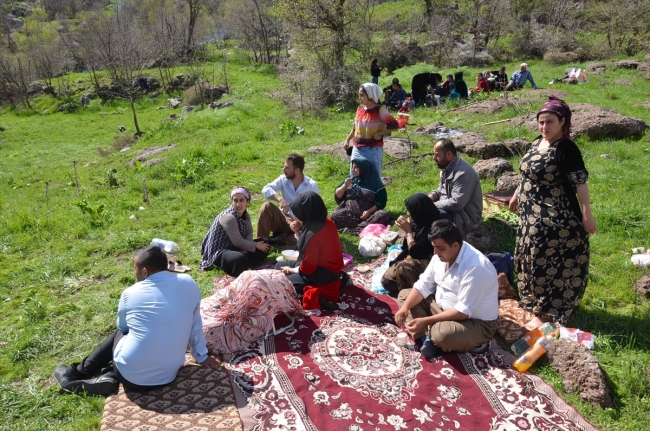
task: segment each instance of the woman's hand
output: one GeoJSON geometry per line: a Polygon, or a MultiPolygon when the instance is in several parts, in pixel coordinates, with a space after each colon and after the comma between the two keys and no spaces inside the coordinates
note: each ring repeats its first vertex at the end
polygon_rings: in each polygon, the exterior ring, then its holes
{"type": "Polygon", "coordinates": [[[343,146],[346,151],[350,148],[350,140],[348,139],[346,139],[343,146]]]}
{"type": "Polygon", "coordinates": [[[408,234],[408,233],[412,233],[411,224],[411,223],[409,219],[402,216],[399,216],[396,222],[397,225],[408,234]]]}
{"type": "Polygon", "coordinates": [[[344,184],[343,184],[346,190],[353,184],[353,179],[349,177],[345,179],[344,184]]]}
{"type": "Polygon", "coordinates": [[[516,190],[509,202],[509,210],[512,212],[517,213],[518,211],[518,194],[516,190]]]}
{"type": "Polygon", "coordinates": [[[286,276],[297,273],[299,269],[299,267],[291,268],[293,267],[284,266],[282,269],[283,274],[288,275],[286,276]]]}
{"type": "Polygon", "coordinates": [[[256,241],[256,249],[266,253],[268,252],[270,245],[262,241],[258,241],[257,243],[256,241]]]}
{"type": "Polygon", "coordinates": [[[302,226],[302,222],[299,221],[299,220],[295,220],[290,223],[290,227],[293,232],[297,235],[301,235],[300,234],[302,226]]]}
{"type": "Polygon", "coordinates": [[[588,233],[592,235],[596,233],[596,222],[593,216],[590,212],[587,212],[583,211],[582,219],[584,228],[588,233]]]}
{"type": "Polygon", "coordinates": [[[363,212],[361,216],[360,217],[361,220],[365,220],[371,216],[377,209],[376,205],[375,207],[374,205],[373,207],[363,212]]]}

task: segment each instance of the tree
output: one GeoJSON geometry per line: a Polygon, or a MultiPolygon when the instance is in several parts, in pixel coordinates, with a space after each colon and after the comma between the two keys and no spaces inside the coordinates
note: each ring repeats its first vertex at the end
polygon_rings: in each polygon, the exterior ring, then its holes
{"type": "Polygon", "coordinates": [[[271,13],[272,0],[231,0],[224,4],[222,8],[224,17],[224,22],[235,34],[239,38],[243,41],[245,46],[252,51],[255,61],[269,64],[275,58],[276,64],[279,60],[279,55],[283,45],[283,40],[286,39],[281,21],[271,13]]]}
{"type": "Polygon", "coordinates": [[[29,61],[21,54],[13,54],[0,57],[0,102],[8,101],[14,108],[20,100],[26,107],[31,109],[31,105],[29,101],[29,86],[34,79],[33,70],[29,61]]]}

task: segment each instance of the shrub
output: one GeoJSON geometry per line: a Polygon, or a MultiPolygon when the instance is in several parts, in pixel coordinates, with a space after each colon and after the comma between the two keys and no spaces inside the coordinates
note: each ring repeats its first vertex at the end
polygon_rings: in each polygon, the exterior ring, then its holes
{"type": "Polygon", "coordinates": [[[127,147],[130,147],[134,145],[137,139],[136,135],[128,134],[124,134],[117,136],[111,144],[112,148],[118,151],[123,149],[127,147]]]}

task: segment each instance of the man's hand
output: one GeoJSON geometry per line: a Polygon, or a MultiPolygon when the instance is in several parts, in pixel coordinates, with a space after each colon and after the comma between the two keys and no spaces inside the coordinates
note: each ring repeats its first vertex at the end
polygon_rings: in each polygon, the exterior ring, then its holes
{"type": "Polygon", "coordinates": [[[280,197],[279,202],[280,209],[286,214],[289,214],[290,212],[290,207],[289,205],[283,197],[280,197]]]}
{"type": "Polygon", "coordinates": [[[221,368],[221,364],[217,359],[213,357],[208,355],[208,357],[203,362],[199,363],[199,365],[213,369],[217,370],[221,368]]]}
{"type": "Polygon", "coordinates": [[[395,321],[398,327],[403,328],[405,323],[408,316],[408,310],[404,309],[405,308],[400,308],[395,314],[395,321]]]}
{"type": "Polygon", "coordinates": [[[427,331],[428,325],[424,319],[422,318],[415,318],[406,324],[406,328],[409,332],[414,333],[423,333],[427,331]]]}

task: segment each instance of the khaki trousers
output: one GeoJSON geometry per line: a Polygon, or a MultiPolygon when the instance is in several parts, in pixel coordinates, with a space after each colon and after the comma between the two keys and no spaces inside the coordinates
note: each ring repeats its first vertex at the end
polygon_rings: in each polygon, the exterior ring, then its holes
{"type": "Polygon", "coordinates": [[[272,232],[274,237],[276,237],[278,245],[295,245],[297,241],[289,225],[292,219],[287,218],[277,205],[266,201],[261,207],[258,216],[257,232],[256,237],[259,238],[269,238],[272,232]]]}
{"type": "MultiPolygon", "coordinates": [[[[422,333],[413,333],[414,340],[426,335],[428,335],[435,345],[439,347],[446,352],[454,351],[461,352],[466,352],[480,346],[489,341],[494,337],[497,327],[497,320],[489,321],[485,321],[471,318],[461,321],[446,321],[437,323],[429,327],[428,334],[422,333]]],[[[407,322],[417,318],[423,318],[442,313],[442,311],[435,300],[435,293],[426,298],[410,310],[407,317],[407,322]]],[[[404,303],[412,289],[404,289],[399,292],[397,301],[400,306],[404,303]]]]}

